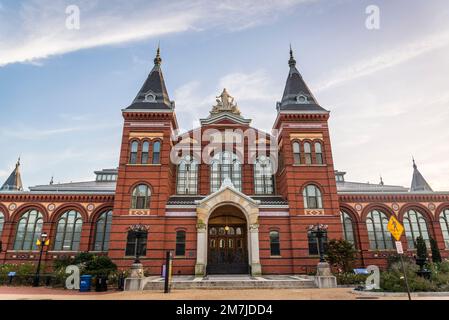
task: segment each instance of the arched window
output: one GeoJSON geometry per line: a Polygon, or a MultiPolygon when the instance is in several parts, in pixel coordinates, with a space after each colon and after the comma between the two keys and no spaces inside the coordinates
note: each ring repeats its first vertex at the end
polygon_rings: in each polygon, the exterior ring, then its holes
{"type": "MultiPolygon", "coordinates": [[[[4,215],[0,210],[0,240],[1,238],[4,225],[4,215]]],[[[1,247],[0,249],[1,251],[1,247]]]]}
{"type": "Polygon", "coordinates": [[[112,223],[112,209],[104,212],[100,215],[96,221],[95,226],[95,232],[94,251],[104,251],[104,252],[108,251],[109,246],[110,232],[111,227],[112,223]]]}
{"type": "Polygon", "coordinates": [[[300,143],[296,142],[294,142],[293,145],[293,156],[294,164],[300,164],[301,162],[300,147],[300,143]]]}
{"type": "Polygon", "coordinates": [[[144,164],[148,164],[149,156],[149,149],[150,143],[148,141],[144,141],[142,145],[141,163],[144,164]]]}
{"type": "Polygon", "coordinates": [[[153,152],[152,163],[155,164],[159,164],[160,162],[160,155],[161,143],[159,141],[155,141],[153,145],[153,152]]]}
{"type": "Polygon", "coordinates": [[[260,156],[256,161],[254,168],[254,174],[255,194],[274,194],[274,181],[272,164],[270,158],[264,156],[260,156]]]}
{"type": "Polygon", "coordinates": [[[347,212],[343,211],[341,211],[341,219],[343,230],[343,235],[345,240],[351,243],[355,246],[356,245],[354,227],[354,222],[352,218],[347,212]]]}
{"type": "Polygon", "coordinates": [[[137,164],[138,148],[138,143],[137,141],[133,141],[131,144],[130,154],[129,161],[130,164],[137,164]]]}
{"type": "Polygon", "coordinates": [[[176,242],[175,255],[178,256],[185,256],[186,235],[186,232],[182,230],[178,230],[180,231],[176,231],[176,242]]]}
{"type": "Polygon", "coordinates": [[[57,223],[57,228],[55,240],[54,245],[54,250],[59,251],[79,251],[79,246],[82,227],[82,221],[81,214],[75,210],[71,210],[64,213],[59,219],[57,223]]]}
{"type": "Polygon", "coordinates": [[[227,178],[231,180],[235,188],[240,191],[241,189],[241,165],[239,160],[236,154],[226,151],[215,154],[213,158],[211,166],[211,179],[210,183],[211,187],[211,192],[215,192],[220,188],[223,181],[227,178]]]}
{"type": "Polygon", "coordinates": [[[132,196],[132,201],[131,208],[134,209],[149,209],[150,199],[151,193],[149,187],[146,185],[142,184],[137,186],[133,189],[132,196]]]}
{"type": "Polygon", "coordinates": [[[307,209],[322,209],[322,198],[320,189],[317,186],[313,185],[308,185],[304,188],[303,192],[304,206],[307,209]]]}
{"type": "Polygon", "coordinates": [[[406,236],[409,250],[415,248],[416,237],[420,236],[423,238],[429,248],[430,246],[429,235],[427,226],[427,222],[421,213],[415,210],[411,209],[404,214],[403,221],[406,236]]]}
{"type": "Polygon", "coordinates": [[[273,256],[280,256],[280,238],[279,233],[280,232],[272,230],[274,231],[270,231],[270,255],[273,256]]]}
{"type": "Polygon", "coordinates": [[[178,165],[177,176],[177,194],[197,194],[198,174],[198,162],[188,155],[182,159],[178,165]]]}
{"type": "Polygon", "coordinates": [[[41,213],[36,210],[32,209],[24,213],[21,217],[17,225],[16,235],[14,245],[14,250],[38,250],[36,242],[40,235],[42,230],[43,222],[43,217],[41,213]]]}
{"type": "Polygon", "coordinates": [[[322,150],[322,146],[320,142],[315,142],[315,153],[316,163],[318,164],[322,164],[324,163],[323,158],[322,150]]]}
{"type": "Polygon", "coordinates": [[[442,231],[446,249],[448,249],[449,247],[449,209],[445,209],[440,215],[440,220],[439,218],[441,229],[442,231]]]}
{"type": "Polygon", "coordinates": [[[304,145],[304,152],[305,164],[309,165],[312,164],[312,159],[311,144],[309,142],[305,142],[304,145]]]}
{"type": "Polygon", "coordinates": [[[367,214],[366,224],[368,232],[368,236],[370,243],[370,249],[392,249],[393,245],[392,238],[387,228],[388,223],[388,219],[386,215],[382,212],[378,210],[373,210],[367,214]]]}

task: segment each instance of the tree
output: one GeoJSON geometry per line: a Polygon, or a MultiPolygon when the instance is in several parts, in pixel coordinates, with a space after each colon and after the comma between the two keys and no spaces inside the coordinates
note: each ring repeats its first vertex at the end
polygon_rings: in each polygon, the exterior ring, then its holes
{"type": "Polygon", "coordinates": [[[426,261],[428,256],[426,244],[424,240],[421,236],[418,236],[416,239],[416,245],[417,255],[416,253],[417,259],[422,259],[420,260],[426,261]]]}
{"type": "Polygon", "coordinates": [[[338,269],[343,272],[351,272],[352,268],[357,257],[357,252],[352,243],[341,239],[337,240],[333,239],[328,242],[326,255],[326,259],[330,264],[338,269]]]}
{"type": "Polygon", "coordinates": [[[442,262],[442,259],[438,245],[435,239],[431,237],[430,238],[430,243],[432,256],[432,260],[434,263],[438,263],[442,262]]]}

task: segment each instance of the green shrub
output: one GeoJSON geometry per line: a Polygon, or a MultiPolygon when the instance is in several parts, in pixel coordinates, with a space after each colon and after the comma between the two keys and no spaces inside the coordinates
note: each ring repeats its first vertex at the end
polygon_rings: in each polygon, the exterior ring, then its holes
{"type": "Polygon", "coordinates": [[[355,261],[357,257],[357,252],[354,247],[352,243],[342,239],[331,239],[328,243],[326,254],[326,259],[330,265],[338,269],[339,272],[347,273],[351,271],[353,267],[355,261]]]}
{"type": "Polygon", "coordinates": [[[357,285],[364,284],[368,275],[358,274],[357,274],[349,272],[345,273],[338,273],[335,275],[337,279],[337,284],[340,285],[357,285]]]}
{"type": "Polygon", "coordinates": [[[443,262],[442,261],[442,260],[439,248],[438,249],[438,245],[435,239],[431,237],[430,236],[430,241],[432,257],[432,262],[437,263],[443,262]]]}
{"type": "MultiPolygon", "coordinates": [[[[406,292],[406,287],[405,280],[402,267],[400,263],[393,263],[388,271],[381,273],[380,286],[384,291],[393,292],[406,292]]],[[[438,285],[434,282],[423,278],[417,275],[418,267],[413,263],[406,261],[404,265],[407,275],[409,286],[411,292],[422,291],[439,291],[438,285]]]]}
{"type": "Polygon", "coordinates": [[[59,259],[55,261],[54,266],[55,273],[65,273],[65,268],[69,265],[77,265],[80,269],[80,274],[88,274],[94,276],[102,275],[107,276],[112,272],[116,271],[117,267],[108,256],[96,255],[92,253],[87,252],[83,252],[78,254],[73,258],[67,258],[59,259]]]}

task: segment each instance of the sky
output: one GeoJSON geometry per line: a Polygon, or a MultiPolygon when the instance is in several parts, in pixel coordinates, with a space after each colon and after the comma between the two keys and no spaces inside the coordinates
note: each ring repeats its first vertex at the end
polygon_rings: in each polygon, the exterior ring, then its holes
{"type": "Polygon", "coordinates": [[[178,121],[183,131],[198,126],[198,118],[205,118],[224,86],[235,97],[243,116],[253,119],[253,127],[270,131],[276,116],[276,102],[281,99],[288,71],[289,46],[291,42],[299,70],[320,104],[332,113],[329,121],[335,170],[347,171],[346,180],[378,183],[381,175],[385,184],[411,186],[413,155],[421,172],[434,190],[449,190],[449,7],[446,0],[284,0],[194,1],[100,0],[0,0],[0,185],[6,179],[20,155],[22,178],[25,187],[48,183],[53,175],[55,182],[93,180],[93,170],[117,167],[123,122],[121,111],[131,103],[152,67],[156,48],[160,42],[164,76],[171,100],[175,101],[178,121]],[[79,8],[79,29],[73,18],[79,8]]]}

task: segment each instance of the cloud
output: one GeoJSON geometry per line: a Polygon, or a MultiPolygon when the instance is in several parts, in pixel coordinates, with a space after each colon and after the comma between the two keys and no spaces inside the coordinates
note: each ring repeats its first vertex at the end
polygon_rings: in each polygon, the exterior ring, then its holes
{"type": "MultiPolygon", "coordinates": [[[[119,44],[146,38],[159,37],[167,34],[212,28],[217,27],[233,31],[253,26],[268,21],[281,12],[285,12],[293,6],[314,1],[310,0],[259,1],[251,0],[216,2],[203,0],[170,2],[156,1],[152,3],[142,0],[123,1],[115,0],[102,1],[82,0],[74,2],[80,8],[80,30],[66,28],[66,7],[73,4],[73,1],[59,0],[29,0],[19,5],[19,13],[8,7],[0,12],[0,67],[8,64],[22,62],[29,63],[55,55],[101,46],[119,44]]],[[[38,66],[43,62],[39,61],[38,66]]]]}
{"type": "Polygon", "coordinates": [[[371,75],[383,70],[396,66],[417,57],[435,50],[445,47],[449,45],[449,31],[433,34],[411,43],[406,44],[384,53],[367,59],[356,62],[344,68],[334,71],[332,75],[326,80],[313,87],[315,87],[315,92],[323,91],[329,88],[341,85],[346,82],[358,79],[358,78],[371,75]]]}

